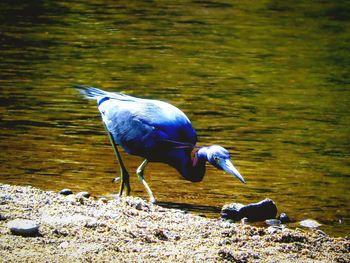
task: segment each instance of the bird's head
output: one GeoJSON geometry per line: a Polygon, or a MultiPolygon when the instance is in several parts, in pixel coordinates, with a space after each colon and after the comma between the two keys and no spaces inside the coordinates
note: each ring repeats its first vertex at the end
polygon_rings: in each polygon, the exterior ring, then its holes
{"type": "Polygon", "coordinates": [[[213,145],[208,147],[203,147],[205,148],[204,152],[205,151],[208,162],[218,169],[223,170],[228,173],[234,176],[242,182],[245,183],[244,179],[236,168],[235,168],[230,159],[230,155],[228,151],[224,148],[220,146],[216,145],[213,145]]]}

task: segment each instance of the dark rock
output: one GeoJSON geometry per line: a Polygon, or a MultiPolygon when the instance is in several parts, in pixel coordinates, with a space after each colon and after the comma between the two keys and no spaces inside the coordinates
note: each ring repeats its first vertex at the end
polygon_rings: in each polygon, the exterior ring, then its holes
{"type": "Polygon", "coordinates": [[[9,221],[7,224],[7,226],[13,234],[18,235],[29,237],[38,236],[39,234],[39,225],[37,225],[34,221],[30,220],[22,219],[14,219],[16,220],[9,221]]]}
{"type": "Polygon", "coordinates": [[[241,204],[237,203],[226,205],[222,208],[221,213],[221,217],[226,219],[230,219],[236,221],[238,221],[245,217],[251,222],[258,221],[263,221],[267,219],[275,218],[277,213],[277,208],[274,202],[270,199],[266,199],[258,203],[250,204],[245,206],[241,204]]]}
{"type": "Polygon", "coordinates": [[[281,222],[282,223],[288,223],[292,221],[290,219],[286,213],[281,213],[279,217],[279,219],[281,222]]]}
{"type": "Polygon", "coordinates": [[[65,196],[73,194],[73,192],[69,189],[63,189],[59,192],[61,195],[65,195],[65,196]]]}
{"type": "Polygon", "coordinates": [[[225,205],[224,205],[221,211],[221,217],[226,219],[230,219],[236,221],[242,220],[243,216],[241,216],[240,212],[239,212],[242,207],[244,207],[244,205],[239,203],[233,203],[225,205]]]}

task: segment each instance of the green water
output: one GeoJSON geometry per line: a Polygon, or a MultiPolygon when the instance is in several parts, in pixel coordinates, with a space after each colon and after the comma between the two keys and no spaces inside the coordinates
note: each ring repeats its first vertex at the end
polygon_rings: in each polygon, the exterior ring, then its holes
{"type": "MultiPolygon", "coordinates": [[[[58,190],[68,187],[75,191],[88,191],[95,195],[109,195],[117,191],[118,185],[111,183],[111,179],[117,176],[117,164],[94,103],[82,99],[73,88],[72,84],[92,85],[111,91],[122,91],[131,95],[168,101],[180,108],[188,115],[197,131],[200,145],[219,144],[229,149],[236,166],[247,181],[247,185],[209,166],[203,182],[193,183],[182,180],[175,170],[163,164],[150,164],[146,171],[146,178],[159,201],[178,206],[185,204],[212,215],[212,210],[226,203],[234,202],[251,203],[268,197],[276,202],[280,212],[286,212],[294,221],[309,218],[318,220],[327,233],[342,236],[350,234],[350,23],[350,5],[348,1],[86,1],[17,1],[1,0],[0,5],[0,183],[28,184],[48,190],[58,190]]],[[[134,175],[132,181],[132,195],[147,198],[147,194],[134,175]]],[[[123,155],[128,169],[133,172],[142,161],[137,157],[123,155]]]]}

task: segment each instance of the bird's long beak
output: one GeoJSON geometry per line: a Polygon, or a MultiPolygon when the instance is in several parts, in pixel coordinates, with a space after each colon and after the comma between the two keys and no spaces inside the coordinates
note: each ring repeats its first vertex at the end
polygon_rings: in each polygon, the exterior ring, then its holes
{"type": "Polygon", "coordinates": [[[224,159],[226,160],[222,160],[220,163],[221,168],[228,173],[231,174],[241,181],[243,183],[245,183],[245,181],[241,174],[239,172],[234,166],[230,160],[228,159],[224,159]]]}

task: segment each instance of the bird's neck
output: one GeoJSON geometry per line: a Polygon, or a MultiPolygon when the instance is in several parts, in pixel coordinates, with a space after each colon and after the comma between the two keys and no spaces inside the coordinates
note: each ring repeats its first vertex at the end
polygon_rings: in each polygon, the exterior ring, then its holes
{"type": "Polygon", "coordinates": [[[182,171],[180,172],[184,178],[188,180],[193,182],[197,182],[202,181],[203,178],[205,173],[205,165],[207,160],[207,156],[206,152],[204,148],[194,148],[191,153],[191,157],[188,162],[184,166],[182,171]]]}

